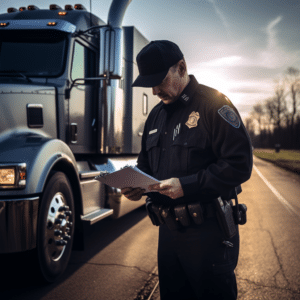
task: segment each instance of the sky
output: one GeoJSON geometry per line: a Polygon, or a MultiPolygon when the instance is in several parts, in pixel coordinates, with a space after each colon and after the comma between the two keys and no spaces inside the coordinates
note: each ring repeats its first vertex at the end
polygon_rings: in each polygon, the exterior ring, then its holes
{"type": "MultiPolygon", "coordinates": [[[[253,105],[272,96],[276,80],[289,67],[300,68],[300,1],[292,0],[214,0],[132,0],[127,10],[122,25],[129,26],[134,25],[149,41],[154,40],[166,39],[175,42],[183,52],[187,63],[189,74],[193,74],[200,83],[213,87],[226,95],[237,108],[243,118],[248,117],[253,105]]],[[[85,0],[73,2],[40,0],[31,0],[27,3],[23,0],[1,0],[0,13],[5,13],[8,7],[15,7],[35,5],[42,9],[48,9],[50,4],[59,4],[62,8],[66,4],[74,4],[81,3],[90,11],[90,0],[85,0]]],[[[92,0],[92,12],[106,22],[111,0],[92,0]]]]}

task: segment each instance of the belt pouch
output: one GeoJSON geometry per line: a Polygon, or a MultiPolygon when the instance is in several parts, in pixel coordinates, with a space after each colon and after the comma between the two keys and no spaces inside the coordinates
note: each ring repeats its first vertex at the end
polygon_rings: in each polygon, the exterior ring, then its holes
{"type": "Polygon", "coordinates": [[[221,228],[224,234],[225,238],[230,238],[234,236],[237,232],[234,220],[232,208],[230,204],[226,201],[221,199],[221,197],[218,198],[213,200],[216,208],[216,212],[218,221],[221,228]]]}
{"type": "Polygon", "coordinates": [[[247,221],[247,214],[246,216],[247,206],[244,204],[237,204],[237,205],[232,207],[235,218],[235,223],[240,225],[244,225],[247,221]],[[238,211],[237,213],[237,209],[238,207],[238,211]]]}
{"type": "Polygon", "coordinates": [[[163,219],[165,224],[167,225],[170,230],[175,230],[179,229],[179,225],[175,218],[175,216],[173,215],[170,207],[163,207],[161,211],[161,215],[163,219]]]}
{"type": "Polygon", "coordinates": [[[174,207],[174,211],[175,215],[177,221],[181,221],[179,222],[184,226],[189,226],[191,224],[186,205],[178,205],[174,207]]]}
{"type": "Polygon", "coordinates": [[[196,225],[198,225],[202,224],[204,220],[203,211],[202,207],[200,203],[195,203],[191,204],[188,204],[188,210],[191,217],[193,221],[196,225]]]}
{"type": "Polygon", "coordinates": [[[161,212],[162,206],[154,205],[153,203],[152,208],[153,212],[157,218],[160,224],[164,224],[164,222],[161,216],[161,212]]]}
{"type": "Polygon", "coordinates": [[[153,202],[150,200],[146,200],[146,209],[149,217],[153,225],[158,226],[161,224],[158,218],[154,212],[153,211],[153,202]]]}

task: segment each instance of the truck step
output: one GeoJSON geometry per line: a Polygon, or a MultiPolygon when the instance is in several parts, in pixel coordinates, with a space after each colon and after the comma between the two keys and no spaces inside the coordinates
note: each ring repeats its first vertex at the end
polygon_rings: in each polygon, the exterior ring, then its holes
{"type": "Polygon", "coordinates": [[[91,171],[87,172],[81,172],[79,173],[80,177],[80,179],[93,179],[95,177],[100,175],[101,173],[101,171],[91,171]]]}
{"type": "Polygon", "coordinates": [[[113,214],[113,209],[103,208],[85,215],[81,216],[81,220],[87,222],[89,222],[89,225],[91,225],[113,214]]]}

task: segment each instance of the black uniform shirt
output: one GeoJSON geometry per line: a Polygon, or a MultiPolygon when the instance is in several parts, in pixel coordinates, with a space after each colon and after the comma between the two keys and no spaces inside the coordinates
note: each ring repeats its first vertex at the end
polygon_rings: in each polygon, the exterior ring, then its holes
{"type": "Polygon", "coordinates": [[[191,75],[189,83],[180,96],[178,100],[173,103],[166,105],[162,101],[153,108],[145,124],[142,140],[142,148],[138,158],[138,168],[159,180],[175,177],[179,178],[184,193],[183,197],[175,199],[153,192],[149,194],[152,200],[158,203],[166,205],[173,205],[198,201],[206,202],[221,195],[223,199],[233,199],[235,188],[250,178],[252,167],[252,147],[248,134],[236,109],[227,97],[216,90],[198,83],[195,77],[191,75]]]}

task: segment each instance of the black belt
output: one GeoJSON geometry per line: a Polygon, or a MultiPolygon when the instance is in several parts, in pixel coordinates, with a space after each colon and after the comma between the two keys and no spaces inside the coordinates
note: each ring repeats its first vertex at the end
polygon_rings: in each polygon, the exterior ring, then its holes
{"type": "Polygon", "coordinates": [[[201,225],[205,219],[217,216],[216,215],[216,211],[213,203],[202,203],[198,202],[186,204],[177,205],[173,207],[166,207],[161,205],[157,205],[152,202],[150,198],[147,198],[146,202],[146,206],[149,216],[152,221],[154,225],[166,224],[170,229],[177,229],[195,224],[196,225],[201,225]]]}

